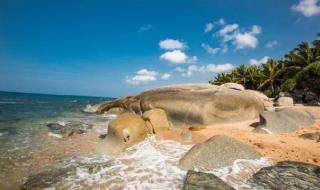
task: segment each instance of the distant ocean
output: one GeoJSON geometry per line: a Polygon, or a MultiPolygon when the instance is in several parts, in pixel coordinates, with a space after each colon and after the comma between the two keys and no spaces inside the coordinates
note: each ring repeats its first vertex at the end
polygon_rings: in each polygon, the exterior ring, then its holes
{"type": "MultiPolygon", "coordinates": [[[[193,145],[185,145],[172,141],[159,140],[152,136],[140,143],[130,148],[123,153],[117,156],[97,154],[96,150],[100,134],[106,134],[108,123],[114,116],[110,115],[86,113],[81,111],[88,105],[93,105],[113,98],[74,96],[64,96],[20,93],[0,92],[0,190],[5,189],[11,190],[20,189],[22,184],[29,180],[40,189],[53,190],[105,189],[111,190],[116,189],[143,189],[176,190],[181,189],[186,172],[177,167],[180,159],[193,145]],[[59,138],[51,136],[47,124],[52,123],[64,124],[69,122],[90,124],[94,127],[85,133],[65,138],[59,138]]],[[[249,189],[244,182],[248,175],[253,173],[262,167],[270,165],[270,160],[264,158],[254,161],[239,160],[230,168],[224,168],[213,171],[207,171],[213,173],[225,180],[238,189],[249,189]]]]}

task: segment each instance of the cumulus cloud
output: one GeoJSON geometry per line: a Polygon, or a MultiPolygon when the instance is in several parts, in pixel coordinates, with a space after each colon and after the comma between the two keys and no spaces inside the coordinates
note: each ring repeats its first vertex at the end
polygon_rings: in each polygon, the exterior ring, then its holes
{"type": "Polygon", "coordinates": [[[179,68],[181,69],[176,68],[176,71],[180,72],[182,76],[186,77],[190,77],[191,76],[195,73],[216,73],[227,72],[232,70],[236,67],[235,66],[229,63],[225,63],[227,64],[211,64],[199,66],[195,65],[191,65],[185,69],[179,68]]]}
{"type": "Polygon", "coordinates": [[[168,51],[164,53],[160,56],[160,59],[163,60],[167,61],[173,64],[178,64],[191,63],[195,63],[197,61],[197,57],[195,56],[190,57],[180,50],[174,50],[172,51],[168,51]]]}
{"type": "Polygon", "coordinates": [[[304,16],[309,17],[320,14],[320,9],[319,0],[302,0],[296,5],[294,5],[291,7],[293,11],[299,12],[304,15],[304,16]]]}
{"type": "Polygon", "coordinates": [[[161,41],[160,40],[159,45],[161,49],[170,50],[175,50],[184,49],[188,46],[186,44],[178,40],[170,39],[166,39],[161,41]]]}
{"type": "Polygon", "coordinates": [[[255,59],[250,59],[249,62],[250,65],[257,65],[258,66],[266,63],[270,58],[269,56],[265,56],[259,60],[255,59]]]}
{"type": "Polygon", "coordinates": [[[154,27],[150,24],[146,24],[148,25],[141,26],[139,29],[140,32],[145,32],[150,30],[154,27]]]}
{"type": "Polygon", "coordinates": [[[267,48],[271,49],[276,46],[278,45],[278,41],[276,40],[272,40],[274,41],[268,41],[265,46],[267,48]]]}
{"type": "Polygon", "coordinates": [[[155,81],[157,80],[156,75],[157,77],[158,73],[154,71],[146,70],[148,69],[142,69],[138,71],[137,70],[136,75],[131,78],[130,79],[127,75],[125,82],[130,85],[139,85],[141,84],[150,82],[155,81]]]}
{"type": "Polygon", "coordinates": [[[205,33],[209,32],[214,28],[214,24],[212,23],[207,23],[204,28],[204,31],[205,33]]]}
{"type": "Polygon", "coordinates": [[[167,73],[164,73],[161,77],[162,80],[167,80],[171,78],[171,74],[167,73]]]}
{"type": "Polygon", "coordinates": [[[234,45],[236,49],[252,48],[256,48],[259,42],[257,36],[258,35],[262,32],[262,28],[261,27],[257,25],[253,25],[249,30],[240,29],[240,26],[236,23],[232,24],[230,24],[226,25],[217,32],[216,31],[215,36],[222,38],[222,48],[221,52],[226,52],[228,49],[228,44],[230,44],[234,45]]]}
{"type": "Polygon", "coordinates": [[[212,47],[208,44],[202,43],[201,46],[208,54],[214,55],[219,52],[220,48],[214,48],[212,47]]]}

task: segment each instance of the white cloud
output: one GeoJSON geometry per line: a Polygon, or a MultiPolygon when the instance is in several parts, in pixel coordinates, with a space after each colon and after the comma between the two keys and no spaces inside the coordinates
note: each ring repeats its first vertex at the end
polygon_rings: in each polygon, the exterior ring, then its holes
{"type": "Polygon", "coordinates": [[[180,50],[174,50],[172,51],[168,51],[164,53],[160,56],[160,59],[163,60],[170,62],[174,64],[194,63],[197,62],[197,57],[195,56],[190,57],[185,54],[187,53],[185,53],[180,50]]]}
{"type": "Polygon", "coordinates": [[[202,43],[201,46],[208,54],[214,55],[221,49],[219,48],[214,48],[212,47],[208,44],[202,43]]]}
{"type": "Polygon", "coordinates": [[[139,85],[141,84],[150,82],[155,81],[157,80],[156,75],[157,77],[158,73],[154,71],[150,71],[146,69],[142,69],[138,71],[137,71],[135,76],[131,78],[130,79],[127,75],[125,82],[130,85],[139,85]]]}
{"type": "Polygon", "coordinates": [[[178,40],[170,39],[166,39],[161,41],[160,40],[159,45],[161,49],[170,50],[184,49],[188,46],[186,44],[178,40]]]}
{"type": "Polygon", "coordinates": [[[226,72],[230,71],[235,68],[235,66],[229,63],[225,63],[227,64],[211,64],[200,66],[195,65],[191,65],[186,69],[182,69],[178,71],[176,67],[176,71],[180,72],[183,77],[189,77],[193,75],[191,74],[198,73],[217,73],[226,72]]]}
{"type": "Polygon", "coordinates": [[[259,60],[255,59],[250,59],[249,62],[250,65],[257,65],[258,66],[266,63],[270,58],[269,56],[265,56],[259,60]]]}
{"type": "Polygon", "coordinates": [[[141,26],[139,29],[140,32],[145,32],[150,30],[154,27],[150,24],[146,24],[148,25],[141,26]]]}
{"type": "Polygon", "coordinates": [[[220,18],[217,22],[219,23],[217,24],[223,25],[227,24],[226,23],[224,19],[222,18],[220,18]]]}
{"type": "Polygon", "coordinates": [[[235,68],[235,66],[229,63],[225,63],[227,64],[210,64],[206,66],[206,72],[213,73],[217,73],[226,72],[230,71],[235,68]]]}
{"type": "Polygon", "coordinates": [[[212,23],[207,23],[204,28],[204,31],[205,33],[209,32],[214,28],[214,24],[212,23]]]}
{"type": "Polygon", "coordinates": [[[272,40],[274,41],[268,41],[265,46],[267,48],[272,49],[273,47],[278,45],[278,41],[276,40],[272,40]]]}
{"type": "Polygon", "coordinates": [[[167,73],[164,73],[161,77],[162,80],[167,80],[171,78],[171,74],[167,73]]]}
{"type": "Polygon", "coordinates": [[[226,25],[225,27],[218,31],[218,34],[221,36],[225,36],[225,35],[234,31],[238,29],[239,25],[237,24],[228,24],[230,25],[226,25]]]}
{"type": "Polygon", "coordinates": [[[228,44],[230,43],[235,46],[236,49],[252,48],[256,48],[258,44],[258,42],[257,35],[258,35],[262,32],[262,28],[261,27],[257,25],[253,25],[250,30],[245,31],[247,30],[240,29],[239,25],[237,23],[233,24],[230,24],[226,25],[215,34],[215,36],[223,38],[222,39],[222,48],[221,52],[226,52],[228,49],[228,44]]]}
{"type": "Polygon", "coordinates": [[[233,43],[235,45],[236,49],[252,48],[256,48],[256,47],[258,44],[258,39],[253,35],[247,32],[245,33],[239,33],[235,35],[233,43]]]}
{"type": "Polygon", "coordinates": [[[319,0],[301,0],[298,5],[293,5],[292,8],[291,6],[292,10],[302,13],[304,16],[309,17],[319,14],[320,14],[320,6],[318,4],[319,0]]]}
{"type": "Polygon", "coordinates": [[[176,67],[175,70],[176,71],[182,73],[180,72],[185,72],[186,70],[185,69],[180,67],[176,67]]]}

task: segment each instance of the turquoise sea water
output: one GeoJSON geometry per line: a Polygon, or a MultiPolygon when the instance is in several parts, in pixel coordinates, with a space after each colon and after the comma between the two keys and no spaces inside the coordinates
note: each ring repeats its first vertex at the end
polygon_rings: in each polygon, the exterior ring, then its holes
{"type": "MultiPolygon", "coordinates": [[[[48,138],[48,129],[45,124],[52,122],[64,122],[73,121],[91,123],[103,122],[107,120],[101,116],[82,112],[82,109],[88,105],[92,105],[104,101],[110,100],[113,98],[74,96],[67,96],[49,95],[25,93],[4,92],[0,92],[0,176],[0,190],[2,186],[10,186],[10,180],[14,180],[20,178],[15,174],[10,177],[10,175],[23,168],[26,170],[35,161],[35,157],[41,155],[45,155],[48,150],[48,145],[53,138],[48,138]],[[5,178],[10,178],[4,182],[1,179],[7,179],[5,178]]],[[[52,156],[55,153],[47,153],[52,156]]],[[[25,175],[29,175],[28,171],[25,175]]]]}

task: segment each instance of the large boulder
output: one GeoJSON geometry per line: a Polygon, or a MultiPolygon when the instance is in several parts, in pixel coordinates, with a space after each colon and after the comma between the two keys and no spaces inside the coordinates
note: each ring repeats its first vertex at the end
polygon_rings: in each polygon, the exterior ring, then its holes
{"type": "Polygon", "coordinates": [[[245,90],[246,94],[247,93],[254,98],[260,100],[258,101],[262,101],[264,106],[265,110],[269,111],[273,111],[275,110],[274,106],[274,102],[271,99],[261,92],[253,90],[245,90]]]}
{"type": "Polygon", "coordinates": [[[263,168],[255,174],[254,174],[252,178],[248,180],[248,184],[254,189],[273,190],[279,189],[302,190],[320,190],[320,167],[315,165],[291,161],[284,161],[278,163],[274,166],[267,167],[263,168]]]}
{"type": "Polygon", "coordinates": [[[181,189],[183,190],[210,190],[208,189],[217,190],[234,190],[234,188],[233,188],[219,178],[213,174],[200,172],[197,172],[190,170],[187,173],[186,179],[185,179],[183,188],[181,189]]]}
{"type": "Polygon", "coordinates": [[[187,125],[206,125],[220,123],[244,121],[250,119],[258,118],[260,113],[262,113],[264,108],[263,102],[250,96],[246,92],[217,86],[208,84],[190,84],[188,85],[179,85],[163,87],[149,90],[142,93],[136,96],[131,96],[115,100],[101,105],[97,111],[101,113],[107,111],[113,107],[121,107],[128,111],[134,112],[140,115],[149,110],[157,108],[164,110],[170,122],[176,125],[180,124],[187,125]]]}
{"type": "Polygon", "coordinates": [[[123,113],[109,123],[108,130],[106,137],[102,139],[98,146],[97,150],[99,153],[116,154],[121,152],[127,148],[145,139],[148,134],[148,130],[145,121],[138,115],[131,113],[123,113]]]}
{"type": "Polygon", "coordinates": [[[200,144],[193,146],[182,158],[179,163],[179,167],[185,170],[200,168],[202,169],[209,170],[230,166],[232,165],[235,160],[240,159],[257,159],[261,157],[261,154],[255,150],[251,147],[230,137],[225,136],[221,135],[217,135],[212,137],[206,141],[200,144]]]}
{"type": "Polygon", "coordinates": [[[313,124],[315,120],[315,118],[311,113],[295,108],[284,108],[282,109],[277,110],[274,112],[265,112],[261,114],[260,119],[260,123],[254,130],[254,132],[261,133],[267,133],[271,134],[286,133],[292,132],[297,130],[300,128],[313,124]]]}
{"type": "Polygon", "coordinates": [[[240,85],[242,84],[232,83],[225,83],[220,86],[223,87],[236,90],[241,90],[239,91],[245,90],[244,86],[240,85]]]}
{"type": "Polygon", "coordinates": [[[161,109],[152,109],[143,113],[142,117],[146,122],[148,126],[152,129],[152,133],[157,133],[163,131],[169,130],[170,128],[170,124],[167,118],[165,111],[161,109]]]}

